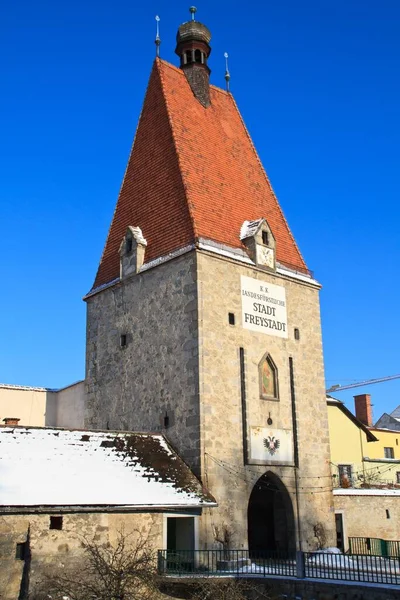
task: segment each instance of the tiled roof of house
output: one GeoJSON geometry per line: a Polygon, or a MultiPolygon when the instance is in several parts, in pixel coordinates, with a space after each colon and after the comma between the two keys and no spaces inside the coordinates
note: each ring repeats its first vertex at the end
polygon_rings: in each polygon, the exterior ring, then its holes
{"type": "Polygon", "coordinates": [[[240,239],[240,232],[243,222],[266,218],[276,240],[277,261],[301,271],[306,271],[306,266],[279,205],[232,95],[214,86],[210,87],[211,105],[205,109],[194,96],[183,72],[165,61],[156,58],[152,71],[134,142],[113,219],[94,284],[94,289],[119,277],[119,246],[128,225],[140,227],[148,243],[145,258],[147,262],[194,243],[201,237],[235,248],[244,248],[240,239]]]}
{"type": "Polygon", "coordinates": [[[162,435],[125,432],[71,430],[47,428],[0,427],[0,513],[23,507],[28,511],[34,506],[47,507],[112,507],[136,509],[140,507],[159,508],[175,507],[190,508],[215,505],[215,500],[201,485],[189,468],[171,448],[162,435]]]}

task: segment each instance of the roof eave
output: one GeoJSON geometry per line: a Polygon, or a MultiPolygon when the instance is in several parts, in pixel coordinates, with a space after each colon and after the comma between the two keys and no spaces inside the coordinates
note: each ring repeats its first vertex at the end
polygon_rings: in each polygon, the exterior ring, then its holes
{"type": "Polygon", "coordinates": [[[335,406],[339,408],[351,421],[365,433],[367,437],[367,441],[370,442],[379,441],[377,437],[373,435],[369,428],[356,418],[353,414],[342,402],[335,399],[329,399],[329,396],[327,399],[327,404],[331,406],[335,406]]]}

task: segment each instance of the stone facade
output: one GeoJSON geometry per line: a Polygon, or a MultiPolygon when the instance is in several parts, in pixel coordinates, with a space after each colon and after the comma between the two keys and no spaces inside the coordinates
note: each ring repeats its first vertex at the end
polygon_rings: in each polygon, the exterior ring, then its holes
{"type": "Polygon", "coordinates": [[[379,538],[385,540],[400,540],[400,491],[396,490],[371,490],[350,490],[347,496],[344,490],[340,490],[340,496],[334,492],[334,499],[335,511],[342,514],[344,529],[346,537],[364,537],[379,538]]]}
{"type": "Polygon", "coordinates": [[[20,596],[21,587],[29,583],[29,592],[34,591],[36,583],[46,573],[51,573],[52,569],[63,570],[72,568],[82,560],[84,553],[82,540],[92,541],[100,545],[109,543],[114,544],[120,531],[128,535],[138,531],[148,538],[154,550],[162,546],[162,525],[163,515],[158,513],[150,514],[87,513],[77,514],[63,514],[63,525],[62,530],[50,529],[50,514],[4,515],[0,517],[0,599],[5,600],[14,600],[20,596]],[[17,544],[29,544],[30,556],[24,560],[16,558],[17,544]]]}
{"type": "Polygon", "coordinates": [[[334,545],[334,518],[330,479],[328,426],[325,395],[318,287],[315,283],[269,271],[203,251],[192,251],[123,281],[88,298],[87,348],[87,427],[163,431],[177,450],[218,500],[219,508],[204,510],[200,522],[200,545],[207,548],[218,547],[216,532],[226,526],[231,532],[231,543],[236,548],[247,547],[247,511],[250,495],[258,478],[269,470],[280,478],[288,492],[297,522],[297,505],[301,524],[296,526],[296,538],[304,550],[315,547],[314,524],[324,523],[328,545],[334,545]],[[284,338],[244,329],[241,318],[240,275],[286,288],[288,337],[284,338]],[[249,442],[250,427],[266,427],[268,419],[272,419],[273,427],[293,433],[289,356],[293,360],[296,401],[299,464],[297,495],[294,467],[268,464],[245,464],[243,443],[249,442]],[[278,369],[279,401],[260,399],[259,363],[268,351],[278,369]],[[241,393],[240,348],[243,348],[245,363],[247,432],[243,437],[243,418],[241,393]],[[120,334],[127,334],[128,346],[121,348],[119,342],[120,334]],[[228,324],[228,313],[235,314],[235,326],[228,324]],[[294,328],[299,329],[300,339],[294,337],[294,328]]]}
{"type": "MultiPolygon", "coordinates": [[[[247,510],[250,494],[258,478],[268,470],[280,477],[290,494],[294,510],[296,506],[294,470],[291,466],[243,465],[242,425],[240,383],[239,348],[244,348],[248,439],[250,426],[266,427],[268,418],[272,418],[274,428],[293,430],[291,397],[288,358],[292,356],[294,368],[299,454],[299,503],[302,545],[303,549],[316,547],[313,527],[318,521],[325,524],[328,542],[333,543],[333,510],[330,486],[329,446],[319,306],[319,291],[316,286],[250,266],[246,266],[209,254],[198,253],[201,428],[202,454],[205,458],[203,466],[203,476],[220,506],[208,517],[215,522],[231,523],[237,547],[247,546],[247,510]],[[287,307],[288,335],[287,339],[243,329],[241,310],[240,275],[285,287],[287,307]],[[277,366],[279,382],[279,401],[260,399],[258,364],[267,351],[277,366]],[[235,314],[235,326],[228,324],[228,312],[235,314]],[[294,340],[294,328],[300,329],[300,340],[294,340]],[[213,458],[224,462],[225,468],[215,463],[213,458]]],[[[212,544],[212,529],[208,521],[202,537],[212,544]]]]}
{"type": "Polygon", "coordinates": [[[123,281],[119,284],[92,296],[87,299],[87,324],[86,369],[87,403],[86,428],[117,429],[139,431],[166,431],[164,424],[168,424],[168,438],[181,456],[198,476],[200,463],[200,443],[198,397],[198,318],[195,253],[191,252],[123,281]],[[126,346],[120,347],[120,335],[126,335],[126,346]]]}

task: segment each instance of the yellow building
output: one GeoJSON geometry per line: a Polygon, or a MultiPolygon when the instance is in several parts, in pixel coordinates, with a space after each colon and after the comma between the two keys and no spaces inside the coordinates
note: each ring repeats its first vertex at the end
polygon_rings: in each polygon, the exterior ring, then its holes
{"type": "Polygon", "coordinates": [[[371,400],[369,395],[356,396],[356,416],[341,402],[331,397],[327,397],[333,491],[338,548],[348,550],[348,537],[379,538],[386,540],[400,540],[400,449],[399,445],[400,431],[373,427],[372,422],[371,400]]]}
{"type": "Polygon", "coordinates": [[[335,487],[395,487],[400,484],[400,430],[396,430],[372,426],[372,420],[371,399],[369,394],[355,396],[356,417],[340,401],[330,397],[327,397],[333,483],[335,487]]]}
{"type": "Polygon", "coordinates": [[[359,420],[358,420],[344,404],[338,400],[328,397],[327,400],[332,473],[333,483],[333,487],[360,487],[367,475],[365,465],[364,457],[372,454],[370,448],[379,441],[374,434],[359,420]]]}

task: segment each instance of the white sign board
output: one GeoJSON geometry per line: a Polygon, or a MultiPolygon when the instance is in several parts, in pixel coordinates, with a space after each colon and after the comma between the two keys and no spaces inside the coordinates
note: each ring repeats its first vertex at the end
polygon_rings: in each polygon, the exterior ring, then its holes
{"type": "Polygon", "coordinates": [[[286,296],[284,287],[265,282],[245,276],[241,276],[242,318],[242,324],[244,328],[284,338],[288,338],[287,325],[286,296]]]}
{"type": "Polygon", "coordinates": [[[292,431],[283,429],[273,429],[261,427],[250,427],[250,460],[263,463],[293,463],[293,450],[292,431]]]}

